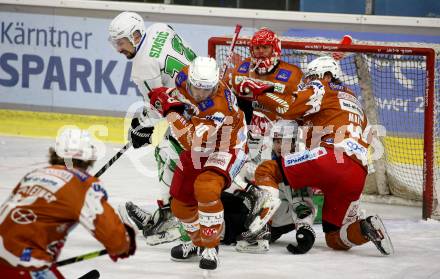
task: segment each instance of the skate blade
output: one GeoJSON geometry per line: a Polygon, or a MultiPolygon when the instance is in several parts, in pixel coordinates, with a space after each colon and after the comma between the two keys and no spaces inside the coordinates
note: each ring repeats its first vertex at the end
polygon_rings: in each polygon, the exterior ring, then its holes
{"type": "Polygon", "coordinates": [[[171,260],[175,262],[182,262],[180,263],[187,262],[198,262],[200,261],[200,257],[198,256],[195,256],[191,257],[187,259],[180,259],[171,257],[171,260]]]}
{"type": "Polygon", "coordinates": [[[381,239],[377,241],[373,241],[373,242],[381,253],[384,255],[393,255],[394,253],[394,248],[388,233],[382,221],[378,215],[377,215],[372,218],[371,219],[371,224],[380,235],[381,239]]]}
{"type": "Polygon", "coordinates": [[[274,199],[271,205],[270,206],[268,211],[265,216],[261,219],[259,215],[257,215],[254,221],[250,224],[249,229],[250,232],[255,233],[261,230],[264,226],[272,217],[273,216],[280,205],[282,200],[278,199],[274,199]]]}

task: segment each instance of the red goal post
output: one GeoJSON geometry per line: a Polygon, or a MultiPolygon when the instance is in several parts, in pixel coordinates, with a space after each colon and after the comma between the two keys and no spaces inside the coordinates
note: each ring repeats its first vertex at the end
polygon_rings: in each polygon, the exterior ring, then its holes
{"type": "MultiPolygon", "coordinates": [[[[376,174],[373,180],[376,194],[398,197],[404,200],[422,200],[424,220],[440,213],[435,188],[439,191],[440,185],[440,149],[439,136],[440,132],[439,99],[435,99],[435,92],[438,88],[439,80],[439,62],[436,66],[436,49],[425,47],[413,47],[389,45],[354,44],[349,46],[332,43],[308,42],[282,38],[282,60],[296,65],[304,70],[307,63],[317,56],[327,55],[333,52],[341,52],[346,54],[340,62],[344,74],[342,80],[351,87],[362,100],[371,123],[385,126],[388,135],[381,140],[385,147],[384,157],[375,163],[376,174]]],[[[219,65],[223,63],[231,38],[225,37],[211,37],[208,42],[208,54],[216,59],[219,65]]],[[[249,56],[248,38],[238,38],[231,63],[238,63],[249,56]]]]}

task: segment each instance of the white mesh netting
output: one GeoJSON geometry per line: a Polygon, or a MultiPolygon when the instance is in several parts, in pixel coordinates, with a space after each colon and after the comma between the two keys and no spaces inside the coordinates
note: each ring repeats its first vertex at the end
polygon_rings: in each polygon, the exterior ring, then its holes
{"type": "MultiPolygon", "coordinates": [[[[386,129],[386,136],[380,139],[385,149],[384,156],[374,164],[377,173],[370,175],[364,192],[385,195],[396,201],[403,200],[403,203],[412,204],[408,201],[421,201],[422,197],[424,181],[423,172],[424,146],[424,97],[426,85],[426,56],[361,53],[346,53],[340,61],[343,72],[343,82],[352,88],[364,103],[370,123],[383,125],[386,129]]],[[[439,106],[440,62],[438,58],[435,65],[435,92],[434,132],[432,136],[435,143],[434,154],[434,193],[440,191],[440,113],[439,106]]],[[[308,63],[319,55],[329,55],[324,51],[309,51],[294,49],[284,45],[282,53],[282,60],[297,65],[304,71],[308,63]]],[[[354,44],[385,45],[412,47],[425,47],[434,48],[437,58],[440,57],[440,45],[435,45],[412,43],[404,44],[400,43],[355,41],[354,44]]],[[[238,63],[250,55],[244,40],[239,40],[234,52],[232,64],[238,63]]],[[[228,54],[230,39],[227,44],[218,44],[215,48],[215,59],[222,65],[228,54]]],[[[282,38],[282,42],[291,41],[302,41],[324,43],[338,43],[327,39],[282,38]]],[[[436,198],[434,197],[434,209],[438,209],[436,198]]]]}

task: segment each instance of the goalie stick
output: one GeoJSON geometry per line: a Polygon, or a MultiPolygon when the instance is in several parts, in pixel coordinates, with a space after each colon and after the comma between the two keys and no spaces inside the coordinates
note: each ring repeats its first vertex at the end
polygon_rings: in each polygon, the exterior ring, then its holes
{"type": "Polygon", "coordinates": [[[242,27],[241,25],[237,24],[235,29],[234,36],[231,43],[229,50],[228,55],[224,63],[223,64],[222,69],[220,75],[220,79],[221,81],[224,77],[226,73],[228,66],[231,62],[234,48],[235,48],[236,42],[238,38],[240,31],[242,27]]]}

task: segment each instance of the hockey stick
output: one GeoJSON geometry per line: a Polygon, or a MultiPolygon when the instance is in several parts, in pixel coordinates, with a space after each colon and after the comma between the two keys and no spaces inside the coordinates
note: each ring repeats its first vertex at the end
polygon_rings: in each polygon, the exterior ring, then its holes
{"type": "Polygon", "coordinates": [[[99,177],[111,166],[113,165],[115,161],[116,161],[132,146],[132,142],[130,140],[126,145],[121,148],[108,162],[102,167],[101,168],[94,176],[98,178],[99,177]]]}
{"type": "Polygon", "coordinates": [[[221,81],[224,77],[226,73],[228,66],[231,62],[234,48],[235,48],[236,42],[238,38],[240,31],[242,27],[241,25],[237,24],[235,28],[234,35],[229,50],[228,55],[224,63],[223,62],[222,70],[220,75],[220,79],[221,81]]]}
{"type": "MultiPolygon", "coordinates": [[[[87,253],[82,255],[69,258],[55,263],[56,266],[62,266],[86,260],[95,258],[99,256],[108,254],[108,252],[105,248],[101,250],[87,253]]],[[[94,176],[99,177],[125,153],[132,145],[131,141],[130,141],[120,149],[94,176]]],[[[89,277],[85,277],[87,274],[82,277],[87,278],[89,277]]],[[[99,277],[99,272],[98,275],[99,277]]]]}
{"type": "Polygon", "coordinates": [[[80,277],[77,279],[96,279],[100,278],[100,274],[98,270],[94,269],[95,270],[92,270],[80,277]]]}
{"type": "Polygon", "coordinates": [[[95,258],[99,256],[108,254],[107,250],[106,249],[102,249],[102,250],[92,252],[78,256],[59,261],[56,264],[57,267],[62,266],[78,262],[85,260],[91,259],[95,258]]]}
{"type": "MultiPolygon", "coordinates": [[[[107,249],[104,249],[92,252],[81,255],[73,257],[61,261],[55,262],[56,266],[61,266],[78,262],[85,260],[92,259],[104,255],[108,254],[107,249]]],[[[152,141],[151,145],[156,147],[164,136],[168,127],[167,121],[157,122],[154,126],[154,131],[151,137],[152,141]]],[[[95,177],[99,177],[117,160],[133,145],[129,142],[109,160],[107,164],[102,167],[96,174],[95,177]]]]}

